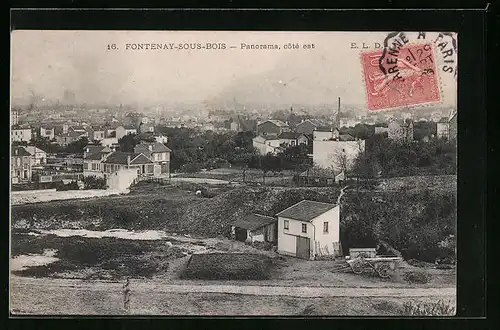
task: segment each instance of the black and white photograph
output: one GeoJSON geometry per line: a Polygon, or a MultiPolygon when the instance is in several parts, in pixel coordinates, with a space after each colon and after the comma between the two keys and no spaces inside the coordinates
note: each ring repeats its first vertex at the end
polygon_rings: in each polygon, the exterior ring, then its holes
{"type": "Polygon", "coordinates": [[[10,225],[9,306],[11,315],[284,316],[456,316],[457,174],[457,106],[458,34],[454,32],[404,31],[368,32],[64,30],[13,30],[11,34],[10,103],[10,225]]]}

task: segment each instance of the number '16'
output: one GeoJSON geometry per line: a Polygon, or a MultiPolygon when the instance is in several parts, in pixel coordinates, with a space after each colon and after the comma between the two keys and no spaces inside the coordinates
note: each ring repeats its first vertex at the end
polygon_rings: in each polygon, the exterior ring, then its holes
{"type": "Polygon", "coordinates": [[[107,46],[107,50],[116,50],[117,48],[116,44],[108,44],[107,46]]]}

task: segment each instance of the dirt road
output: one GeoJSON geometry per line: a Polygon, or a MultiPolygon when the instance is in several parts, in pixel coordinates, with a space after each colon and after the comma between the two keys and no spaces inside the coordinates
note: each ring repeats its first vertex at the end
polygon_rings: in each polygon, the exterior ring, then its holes
{"type": "MultiPolygon", "coordinates": [[[[187,285],[169,284],[159,281],[145,280],[137,281],[131,280],[130,289],[134,291],[173,293],[223,293],[253,295],[270,296],[284,296],[305,297],[309,298],[316,297],[428,297],[438,296],[449,297],[455,296],[456,292],[456,288],[373,288],[317,287],[264,286],[254,285],[215,285],[211,284],[201,285],[187,285]]],[[[35,287],[39,286],[60,288],[66,290],[93,290],[120,291],[122,287],[123,283],[115,282],[74,280],[60,279],[41,279],[17,277],[12,276],[11,279],[11,291],[13,295],[20,289],[27,286],[35,287]]]]}
{"type": "Polygon", "coordinates": [[[118,315],[130,313],[140,315],[152,314],[159,315],[295,315],[312,305],[317,307],[319,315],[382,315],[399,315],[401,305],[406,301],[435,301],[439,299],[455,301],[455,288],[423,288],[419,289],[405,288],[366,288],[304,287],[232,285],[187,285],[169,284],[156,280],[131,280],[130,285],[130,310],[126,313],[123,308],[123,282],[90,281],[42,278],[41,279],[11,276],[10,307],[13,314],[19,315],[28,314],[51,315],[65,314],[70,315],[118,315]],[[378,305],[391,307],[383,311],[376,309],[378,305]]]}

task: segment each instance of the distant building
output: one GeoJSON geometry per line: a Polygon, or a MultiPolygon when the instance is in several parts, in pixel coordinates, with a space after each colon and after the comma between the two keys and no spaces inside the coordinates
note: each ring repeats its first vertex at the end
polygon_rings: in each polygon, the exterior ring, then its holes
{"type": "Polygon", "coordinates": [[[139,126],[139,131],[140,133],[153,132],[154,134],[154,124],[148,122],[148,123],[141,122],[141,124],[139,126]]]}
{"type": "Polygon", "coordinates": [[[32,155],[22,147],[18,146],[19,147],[13,147],[11,151],[11,173],[12,183],[17,183],[23,181],[27,181],[27,182],[31,181],[31,177],[32,169],[31,171],[32,161],[32,155]]]}
{"type": "Polygon", "coordinates": [[[391,120],[388,126],[388,137],[393,140],[400,143],[411,143],[413,140],[413,121],[410,119],[406,119],[403,121],[395,120],[391,120]]]}
{"type": "Polygon", "coordinates": [[[38,148],[34,146],[28,146],[23,148],[32,156],[32,165],[35,165],[46,164],[47,157],[47,153],[39,148],[38,148]]]}
{"type": "Polygon", "coordinates": [[[449,120],[449,138],[452,139],[456,139],[457,137],[457,113],[455,110],[452,114],[450,119],[449,120]]]}
{"type": "Polygon", "coordinates": [[[91,145],[87,145],[84,149],[83,168],[83,172],[84,176],[91,176],[104,177],[104,166],[103,162],[109,154],[115,151],[113,149],[105,146],[91,145]]]}
{"type": "Polygon", "coordinates": [[[137,134],[137,130],[135,127],[131,126],[118,126],[115,131],[116,132],[115,134],[117,139],[120,139],[129,134],[137,134]]]}
{"type": "Polygon", "coordinates": [[[11,110],[11,125],[17,125],[18,123],[19,114],[17,110],[11,110]]]}
{"type": "Polygon", "coordinates": [[[442,117],[436,124],[436,136],[439,138],[444,138],[448,139],[449,138],[450,124],[448,118],[442,117]]]}
{"type": "Polygon", "coordinates": [[[55,138],[57,143],[61,146],[66,146],[70,144],[79,140],[84,137],[87,137],[87,132],[81,133],[83,132],[71,131],[70,132],[61,134],[56,136],[55,138]]]}
{"type": "Polygon", "coordinates": [[[316,257],[325,255],[336,256],[341,255],[340,246],[340,209],[339,205],[316,202],[314,201],[304,200],[276,214],[278,221],[278,253],[305,259],[312,260],[316,257]]]}
{"type": "Polygon", "coordinates": [[[286,147],[293,147],[301,145],[308,145],[309,141],[306,135],[302,133],[290,132],[283,132],[277,137],[280,141],[280,145],[286,147]]]}
{"type": "Polygon", "coordinates": [[[297,124],[295,128],[295,131],[299,133],[307,134],[312,135],[315,130],[321,127],[326,127],[327,125],[326,121],[315,119],[307,119],[297,124]]]}
{"type": "Polygon", "coordinates": [[[32,136],[32,131],[30,127],[24,127],[16,125],[11,128],[11,142],[28,142],[31,140],[32,136]]]}
{"type": "Polygon", "coordinates": [[[169,176],[170,172],[170,157],[171,149],[170,149],[162,143],[155,142],[151,143],[147,142],[142,142],[134,147],[134,152],[143,154],[152,160],[154,165],[153,172],[154,176],[169,176]]]}
{"type": "Polygon", "coordinates": [[[39,137],[48,139],[49,140],[53,140],[55,137],[55,128],[53,127],[41,126],[39,130],[39,137]]]}
{"type": "Polygon", "coordinates": [[[267,155],[268,153],[275,154],[282,150],[283,149],[280,145],[281,143],[279,138],[275,136],[270,136],[268,137],[260,135],[254,138],[253,139],[253,147],[257,149],[257,152],[261,155],[267,155]]]}
{"type": "Polygon", "coordinates": [[[283,121],[277,120],[267,120],[257,125],[257,135],[264,135],[271,136],[269,135],[277,136],[284,132],[287,132],[291,130],[289,126],[285,123],[283,121]]]}
{"type": "Polygon", "coordinates": [[[330,127],[317,127],[313,132],[313,140],[318,141],[325,141],[329,140],[336,139],[340,136],[340,132],[338,128],[331,129],[333,128],[330,127]]]}
{"type": "Polygon", "coordinates": [[[340,135],[337,140],[329,140],[325,141],[315,140],[313,142],[313,163],[317,166],[323,168],[332,169],[337,173],[352,170],[357,156],[365,150],[365,140],[357,140],[349,135],[340,135]]]}
{"type": "Polygon", "coordinates": [[[375,135],[379,135],[383,134],[388,133],[389,129],[388,127],[375,127],[375,135]]]}
{"type": "Polygon", "coordinates": [[[99,141],[105,138],[105,134],[106,132],[104,128],[100,127],[94,127],[90,126],[86,128],[87,134],[89,141],[99,141]]]}

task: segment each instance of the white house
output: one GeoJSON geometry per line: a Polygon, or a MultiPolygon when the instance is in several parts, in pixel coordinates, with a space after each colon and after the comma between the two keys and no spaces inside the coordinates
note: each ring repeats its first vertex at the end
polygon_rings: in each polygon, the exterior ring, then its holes
{"type": "Polygon", "coordinates": [[[315,130],[313,132],[313,140],[318,141],[325,141],[338,138],[340,135],[339,130],[336,128],[332,130],[321,129],[315,130]]]}
{"type": "Polygon", "coordinates": [[[33,156],[33,165],[38,165],[47,163],[46,162],[47,156],[46,152],[34,146],[27,146],[23,148],[33,156]]]}
{"type": "Polygon", "coordinates": [[[448,138],[449,136],[449,132],[450,126],[449,122],[447,118],[441,118],[436,124],[437,131],[436,132],[436,136],[439,138],[448,138]]]}
{"type": "Polygon", "coordinates": [[[269,153],[275,153],[279,150],[281,142],[280,138],[274,137],[265,137],[260,135],[254,138],[253,139],[253,147],[256,148],[260,155],[266,155],[269,153]]]}
{"type": "Polygon", "coordinates": [[[304,200],[276,214],[278,218],[278,253],[282,254],[311,260],[318,256],[328,255],[333,256],[337,256],[341,255],[340,246],[340,207],[337,205],[306,200],[304,200]]]}
{"type": "Polygon", "coordinates": [[[31,140],[32,136],[32,132],[31,128],[27,127],[13,127],[11,130],[11,142],[28,142],[31,140]]]}
{"type": "Polygon", "coordinates": [[[307,145],[308,143],[308,139],[305,134],[301,133],[291,132],[283,132],[277,137],[280,141],[280,145],[283,145],[287,147],[292,147],[300,145],[307,145]]]}
{"type": "Polygon", "coordinates": [[[351,137],[346,137],[342,135],[338,140],[330,140],[326,141],[316,140],[313,141],[313,163],[318,166],[324,168],[333,168],[336,172],[340,172],[352,169],[355,160],[359,154],[365,150],[365,140],[356,140],[351,137]]]}

